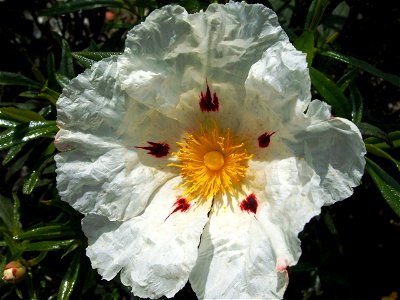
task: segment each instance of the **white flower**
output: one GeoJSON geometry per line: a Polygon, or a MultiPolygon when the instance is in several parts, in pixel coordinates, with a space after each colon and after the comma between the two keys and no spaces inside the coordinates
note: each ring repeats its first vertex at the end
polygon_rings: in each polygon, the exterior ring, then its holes
{"type": "Polygon", "coordinates": [[[56,156],[58,188],[62,199],[84,214],[83,229],[89,240],[87,252],[93,266],[108,281],[121,272],[121,281],[140,297],[158,298],[164,295],[171,297],[189,281],[198,298],[252,298],[281,299],[288,282],[287,267],[296,264],[301,253],[298,234],[312,217],[320,213],[321,206],[349,197],[363,174],[365,148],[358,129],[348,120],[332,117],[328,105],[317,100],[311,101],[310,82],[305,55],[295,50],[279,25],[275,14],[264,6],[233,2],[225,5],[212,4],[204,13],[188,14],[181,6],[167,6],[151,13],[145,21],[129,32],[124,53],[120,56],[104,60],[73,80],[63,93],[58,103],[58,122],[60,130],[55,140],[60,153],[56,156]]]}

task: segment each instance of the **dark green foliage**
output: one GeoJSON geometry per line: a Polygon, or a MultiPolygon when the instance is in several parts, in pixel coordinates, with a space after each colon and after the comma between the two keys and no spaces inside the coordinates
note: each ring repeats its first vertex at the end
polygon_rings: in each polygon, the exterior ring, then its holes
{"type": "MultiPolygon", "coordinates": [[[[0,299],[133,299],[129,291],[116,280],[105,283],[91,268],[85,253],[87,242],[81,230],[81,215],[60,199],[56,189],[54,155],[56,151],[53,141],[58,129],[56,123],[56,102],[62,90],[70,80],[97,61],[122,52],[126,32],[145,19],[152,10],[174,2],[182,5],[190,12],[197,12],[216,0],[133,0],[15,1],[0,1],[0,38],[3,46],[0,58],[0,232],[0,271],[8,261],[20,260],[28,269],[25,280],[17,284],[0,283],[0,299]]],[[[384,1],[378,4],[374,1],[284,0],[248,1],[262,3],[274,9],[295,46],[307,54],[314,96],[330,104],[334,115],[352,120],[359,128],[365,139],[367,154],[366,174],[352,198],[324,210],[321,215],[310,222],[300,237],[303,243],[303,254],[298,265],[290,269],[290,283],[284,299],[378,299],[400,290],[398,276],[391,276],[391,270],[400,268],[398,257],[400,250],[395,241],[400,233],[400,164],[399,160],[400,134],[398,101],[400,96],[399,55],[385,53],[397,47],[395,41],[400,33],[387,36],[383,42],[380,32],[367,35],[363,44],[354,46],[353,40],[362,37],[360,23],[372,29],[397,18],[396,9],[384,1]],[[385,14],[394,14],[392,19],[385,14]]],[[[188,285],[173,298],[178,299],[196,299],[188,285]]]]}

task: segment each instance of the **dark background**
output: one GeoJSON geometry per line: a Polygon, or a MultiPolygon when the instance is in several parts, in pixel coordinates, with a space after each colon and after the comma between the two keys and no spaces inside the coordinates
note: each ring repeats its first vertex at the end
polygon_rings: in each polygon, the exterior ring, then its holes
{"type": "MultiPolygon", "coordinates": [[[[299,264],[289,270],[290,283],[284,299],[380,299],[394,292],[400,293],[400,219],[386,203],[366,174],[362,186],[357,187],[352,197],[324,209],[321,215],[314,218],[300,235],[303,252],[299,264]]],[[[400,37],[400,5],[398,1],[381,0],[377,1],[348,0],[350,14],[343,29],[334,44],[335,49],[339,52],[365,61],[385,72],[400,75],[400,53],[398,44],[400,37]]],[[[56,1],[30,1],[0,1],[0,39],[1,43],[0,70],[19,73],[32,78],[32,64],[45,70],[47,55],[52,51],[58,60],[62,52],[48,20],[38,23],[38,14],[47,4],[56,1]]],[[[380,79],[363,72],[356,80],[357,84],[365,101],[364,120],[388,130],[398,127],[400,116],[400,89],[380,79]]],[[[63,33],[70,44],[72,51],[80,51],[87,48],[91,40],[98,43],[108,40],[104,25],[105,8],[60,16],[56,19],[63,25],[63,33]],[[84,18],[89,20],[89,26],[83,23],[84,18]]],[[[289,26],[295,30],[303,27],[310,1],[296,1],[296,10],[289,26]]],[[[1,87],[0,102],[22,101],[17,95],[18,88],[1,87]]],[[[331,76],[335,80],[344,71],[345,65],[315,61],[332,70],[331,76]]],[[[189,285],[175,296],[175,299],[196,299],[189,285]]],[[[120,30],[120,38],[104,50],[117,51],[122,50],[124,30],[120,30]]],[[[120,298],[129,298],[130,294],[116,282],[120,298]]],[[[340,1],[332,1],[327,13],[340,1]]],[[[382,162],[390,172],[392,166],[382,162]]],[[[3,186],[0,191],[7,193],[7,187],[3,186]]],[[[76,66],[77,71],[83,70],[80,66],[76,66]]],[[[158,1],[166,3],[175,1],[158,1]]],[[[247,1],[253,3],[262,1],[247,1]]]]}

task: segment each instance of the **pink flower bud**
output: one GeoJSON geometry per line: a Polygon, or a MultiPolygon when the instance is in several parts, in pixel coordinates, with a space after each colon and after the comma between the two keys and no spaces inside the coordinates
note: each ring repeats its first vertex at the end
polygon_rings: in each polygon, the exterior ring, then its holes
{"type": "Polygon", "coordinates": [[[7,282],[12,284],[16,283],[20,281],[24,278],[26,271],[26,267],[23,265],[18,261],[12,261],[5,266],[2,279],[7,282]]]}

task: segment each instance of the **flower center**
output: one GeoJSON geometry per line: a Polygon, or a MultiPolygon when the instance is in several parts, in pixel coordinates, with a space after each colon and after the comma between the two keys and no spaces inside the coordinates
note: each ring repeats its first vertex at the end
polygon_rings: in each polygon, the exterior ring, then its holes
{"type": "Polygon", "coordinates": [[[224,158],[224,156],[218,151],[209,151],[211,152],[207,152],[204,156],[204,163],[207,168],[214,171],[220,170],[223,166],[225,161],[224,158]]]}
{"type": "Polygon", "coordinates": [[[188,197],[189,201],[198,197],[202,197],[207,199],[214,196],[218,193],[224,193],[231,192],[234,185],[241,182],[248,167],[246,162],[253,156],[248,154],[243,141],[231,133],[230,129],[223,131],[219,130],[215,121],[211,120],[204,126],[200,126],[200,129],[194,133],[186,133],[186,138],[181,142],[177,143],[179,151],[174,154],[180,162],[169,165],[181,168],[180,174],[183,180],[182,184],[179,186],[185,189],[184,195],[188,197]]]}

